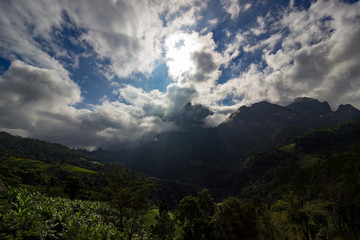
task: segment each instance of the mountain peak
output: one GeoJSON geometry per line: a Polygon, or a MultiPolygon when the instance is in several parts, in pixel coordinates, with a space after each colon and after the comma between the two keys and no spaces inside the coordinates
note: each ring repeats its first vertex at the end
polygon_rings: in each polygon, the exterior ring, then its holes
{"type": "Polygon", "coordinates": [[[287,108],[309,115],[313,115],[317,116],[324,115],[328,114],[332,112],[330,107],[328,103],[326,102],[320,102],[319,100],[311,98],[305,97],[299,97],[294,100],[290,105],[286,106],[287,108]]]}
{"type": "Polygon", "coordinates": [[[200,104],[193,104],[189,101],[185,106],[177,111],[173,116],[169,117],[169,120],[175,121],[177,124],[183,127],[195,127],[203,125],[203,120],[208,116],[214,114],[210,109],[200,104]]]}
{"type": "Polygon", "coordinates": [[[242,106],[232,114],[231,114],[229,118],[231,119],[236,117],[237,115],[246,113],[250,111],[259,111],[272,108],[275,107],[279,107],[278,105],[270,103],[267,101],[263,101],[255,103],[248,107],[249,106],[242,106]]]}
{"type": "Polygon", "coordinates": [[[342,104],[338,107],[337,111],[346,111],[351,110],[355,111],[360,112],[360,110],[357,109],[350,104],[342,104]]]}
{"type": "Polygon", "coordinates": [[[269,102],[264,100],[265,101],[262,101],[252,104],[251,108],[252,107],[262,107],[266,106],[275,105],[269,102]]]}
{"type": "Polygon", "coordinates": [[[350,104],[346,104],[344,105],[340,105],[336,111],[335,113],[336,115],[348,118],[349,117],[355,117],[360,116],[360,110],[357,109],[350,104]]]}
{"type": "Polygon", "coordinates": [[[297,103],[310,102],[320,102],[316,99],[307,97],[297,97],[299,98],[295,98],[293,102],[293,103],[297,103]]]}

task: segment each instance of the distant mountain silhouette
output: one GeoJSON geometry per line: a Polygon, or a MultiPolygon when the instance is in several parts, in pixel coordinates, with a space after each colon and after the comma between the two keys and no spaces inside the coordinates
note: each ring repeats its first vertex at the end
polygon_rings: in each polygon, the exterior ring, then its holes
{"type": "Polygon", "coordinates": [[[265,101],[256,103],[249,107],[244,106],[240,108],[226,121],[218,127],[219,131],[225,131],[227,134],[237,136],[242,135],[241,138],[247,137],[246,142],[253,139],[258,145],[260,140],[266,141],[266,146],[268,147],[280,144],[286,144],[292,141],[294,137],[311,129],[333,125],[360,116],[360,111],[349,104],[347,105],[341,105],[337,111],[333,112],[327,102],[321,102],[315,99],[302,97],[303,98],[296,98],[292,104],[283,107],[275,104],[269,103],[265,101]]]}
{"type": "Polygon", "coordinates": [[[303,97],[299,98],[297,98],[289,105],[286,107],[288,108],[307,115],[310,116],[316,117],[317,116],[325,115],[331,113],[331,109],[328,103],[326,102],[321,102],[315,99],[303,97]]]}
{"type": "Polygon", "coordinates": [[[264,101],[248,106],[242,106],[225,121],[217,127],[208,129],[200,127],[200,121],[213,112],[200,105],[186,105],[183,110],[179,111],[180,121],[185,127],[183,131],[162,133],[156,137],[157,141],[143,144],[134,149],[123,149],[117,153],[113,153],[109,159],[122,162],[127,167],[142,171],[152,176],[163,178],[176,179],[201,185],[211,188],[222,188],[226,178],[234,167],[238,166],[250,155],[268,148],[291,143],[295,137],[315,128],[330,126],[348,120],[360,117],[360,111],[350,105],[341,105],[336,111],[332,111],[328,103],[309,98],[297,98],[289,106],[281,106],[264,101]]]}
{"type": "Polygon", "coordinates": [[[345,104],[347,105],[340,105],[336,112],[334,113],[336,118],[338,118],[340,121],[355,117],[360,115],[360,110],[359,110],[355,108],[351,105],[349,104],[345,104]]]}

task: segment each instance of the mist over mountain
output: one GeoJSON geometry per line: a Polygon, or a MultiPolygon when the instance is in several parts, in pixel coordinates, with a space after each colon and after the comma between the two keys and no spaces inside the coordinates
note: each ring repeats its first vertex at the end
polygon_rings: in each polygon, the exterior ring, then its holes
{"type": "Polygon", "coordinates": [[[180,108],[180,110],[173,113],[165,119],[168,121],[173,121],[179,126],[183,128],[195,127],[199,127],[202,126],[205,118],[210,115],[213,115],[214,113],[206,107],[199,104],[194,105],[190,102],[188,102],[184,107],[180,108]]]}
{"type": "Polygon", "coordinates": [[[194,183],[211,188],[216,188],[224,185],[227,177],[234,167],[238,166],[250,155],[269,148],[288,144],[293,142],[294,138],[312,129],[334,125],[344,121],[353,119],[360,116],[360,111],[350,105],[341,105],[336,111],[332,111],[328,103],[309,98],[297,98],[290,104],[286,106],[281,106],[264,101],[256,103],[248,107],[242,106],[220,125],[214,128],[200,128],[198,119],[202,119],[211,113],[205,107],[199,106],[186,105],[183,111],[179,112],[184,125],[189,126],[181,131],[169,132],[157,135],[154,141],[148,142],[133,148],[123,148],[116,152],[102,150],[91,153],[105,158],[112,161],[119,161],[127,167],[141,171],[153,176],[163,178],[178,179],[182,181],[194,183]],[[196,111],[201,117],[195,116],[196,111]]]}
{"type": "Polygon", "coordinates": [[[217,127],[211,128],[204,128],[202,123],[206,117],[212,114],[210,110],[201,105],[186,104],[174,117],[182,127],[180,130],[158,134],[151,140],[138,145],[122,145],[117,149],[100,149],[90,152],[84,149],[76,151],[81,157],[101,159],[106,162],[118,162],[128,168],[143,172],[150,176],[167,179],[176,180],[208,188],[215,192],[216,196],[226,196],[233,171],[243,164],[249,156],[273,147],[282,146],[293,143],[295,138],[313,129],[331,126],[360,117],[360,111],[349,104],[339,106],[337,110],[332,111],[328,103],[309,98],[297,98],[290,105],[282,106],[264,101],[256,103],[250,106],[242,106],[217,127]]]}

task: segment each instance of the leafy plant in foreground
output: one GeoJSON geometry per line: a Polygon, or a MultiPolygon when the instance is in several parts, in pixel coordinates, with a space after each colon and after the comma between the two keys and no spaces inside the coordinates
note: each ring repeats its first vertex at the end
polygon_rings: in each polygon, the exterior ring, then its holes
{"type": "Polygon", "coordinates": [[[39,193],[17,188],[18,189],[9,189],[6,193],[1,196],[2,205],[0,209],[0,238],[3,239],[123,239],[123,235],[115,227],[114,222],[108,222],[105,213],[108,215],[114,214],[114,210],[104,203],[75,200],[70,200],[58,197],[55,198],[47,197],[39,193]]]}

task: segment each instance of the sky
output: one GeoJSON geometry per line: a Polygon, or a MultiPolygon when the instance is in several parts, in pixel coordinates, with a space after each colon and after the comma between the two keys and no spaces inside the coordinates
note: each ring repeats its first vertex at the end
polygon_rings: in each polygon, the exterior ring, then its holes
{"type": "Polygon", "coordinates": [[[288,105],[294,98],[305,96],[328,102],[334,111],[341,104],[349,103],[360,109],[360,1],[251,0],[101,0],[0,0],[0,129],[13,134],[60,143],[71,147],[98,148],[115,148],[121,144],[155,141],[158,134],[169,131],[179,131],[194,126],[215,127],[241,106],[265,100],[275,104],[288,105]]]}

